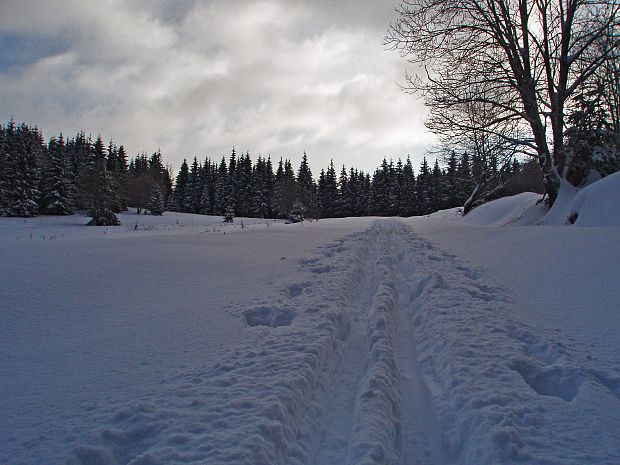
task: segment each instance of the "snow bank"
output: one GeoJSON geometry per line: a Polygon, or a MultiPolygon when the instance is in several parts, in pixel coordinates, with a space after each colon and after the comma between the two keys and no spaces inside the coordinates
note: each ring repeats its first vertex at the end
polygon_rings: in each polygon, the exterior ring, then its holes
{"type": "Polygon", "coordinates": [[[541,199],[541,195],[535,193],[527,192],[513,196],[501,198],[484,204],[475,208],[462,218],[463,223],[474,225],[501,226],[519,226],[536,224],[543,218],[547,211],[544,205],[536,203],[541,199]]]}
{"type": "Polygon", "coordinates": [[[570,218],[573,211],[573,202],[578,191],[579,190],[562,178],[557,198],[552,207],[548,212],[544,219],[541,223],[550,226],[562,226],[570,224],[570,218]]]}
{"type": "MultiPolygon", "coordinates": [[[[552,208],[548,211],[543,204],[536,204],[542,196],[534,193],[523,193],[495,200],[479,206],[463,217],[462,222],[466,224],[485,226],[523,226],[543,224],[550,226],[562,226],[574,224],[578,226],[620,226],[620,173],[615,173],[580,190],[572,186],[563,180],[558,197],[552,208]]],[[[453,209],[431,215],[434,219],[451,220],[458,221],[459,217],[453,209]]]]}
{"type": "Polygon", "coordinates": [[[576,213],[577,217],[574,224],[578,226],[620,226],[620,171],[591,184],[576,194],[571,207],[571,213],[576,213]]]}

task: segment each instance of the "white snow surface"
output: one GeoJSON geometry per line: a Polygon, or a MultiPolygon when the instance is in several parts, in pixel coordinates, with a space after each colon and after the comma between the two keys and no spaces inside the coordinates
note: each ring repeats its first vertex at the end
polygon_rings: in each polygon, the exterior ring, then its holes
{"type": "Polygon", "coordinates": [[[162,217],[122,214],[123,227],[87,228],[85,216],[23,219],[0,218],[0,463],[20,465],[293,464],[620,464],[620,289],[617,284],[620,242],[613,202],[603,204],[596,199],[617,194],[617,181],[611,176],[576,194],[570,204],[578,214],[576,224],[564,227],[526,226],[544,222],[544,210],[534,204],[541,196],[525,194],[483,205],[462,219],[455,210],[410,219],[348,218],[288,225],[265,220],[236,219],[233,225],[223,225],[219,217],[167,213],[162,217]]]}
{"type": "Polygon", "coordinates": [[[575,225],[581,226],[620,226],[620,171],[589,185],[588,187],[577,193],[574,199],[572,211],[578,214],[575,225]]]}
{"type": "Polygon", "coordinates": [[[466,224],[492,226],[512,226],[531,225],[539,222],[544,218],[548,211],[546,207],[542,204],[536,204],[542,195],[530,192],[526,192],[510,197],[501,198],[495,201],[484,204],[474,209],[462,218],[462,222],[466,224]]]}

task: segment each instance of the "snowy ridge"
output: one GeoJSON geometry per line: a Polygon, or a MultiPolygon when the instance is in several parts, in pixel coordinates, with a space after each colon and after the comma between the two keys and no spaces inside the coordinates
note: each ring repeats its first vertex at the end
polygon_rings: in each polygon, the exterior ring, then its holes
{"type": "Polygon", "coordinates": [[[346,464],[397,464],[400,442],[400,414],[399,403],[400,399],[399,384],[400,375],[397,364],[395,341],[395,305],[398,297],[394,279],[394,270],[390,251],[389,230],[376,225],[370,233],[373,237],[374,248],[369,259],[373,264],[372,274],[378,277],[378,285],[373,289],[372,304],[368,310],[367,329],[367,368],[357,398],[352,439],[346,464]]]}

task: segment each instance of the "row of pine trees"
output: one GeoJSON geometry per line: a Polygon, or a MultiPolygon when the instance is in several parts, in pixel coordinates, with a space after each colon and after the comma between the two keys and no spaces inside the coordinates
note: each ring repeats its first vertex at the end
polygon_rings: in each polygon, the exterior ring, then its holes
{"type": "MultiPolygon", "coordinates": [[[[208,158],[201,164],[196,157],[189,165],[185,159],[176,178],[175,187],[167,204],[168,210],[224,216],[228,211],[236,216],[278,218],[286,218],[293,212],[297,213],[301,210],[306,217],[325,218],[355,216],[403,216],[424,215],[440,209],[461,206],[470,194],[476,178],[482,175],[483,165],[465,153],[459,158],[455,155],[450,155],[443,169],[437,159],[431,167],[425,158],[416,172],[409,158],[403,163],[399,158],[396,163],[385,159],[372,175],[353,168],[336,170],[333,162],[314,179],[305,152],[296,171],[290,161],[280,159],[275,170],[270,158],[258,157],[254,164],[248,153],[238,156],[234,148],[228,160],[224,157],[217,163],[208,158]]],[[[518,173],[522,167],[516,161],[502,172],[504,179],[518,173]]]]}
{"type": "MultiPolygon", "coordinates": [[[[106,145],[100,136],[94,140],[81,132],[69,140],[60,135],[45,143],[40,129],[11,121],[0,128],[0,215],[26,217],[40,214],[67,215],[77,210],[88,211],[94,225],[118,225],[116,214],[130,207],[157,215],[170,211],[213,215],[273,218],[324,218],[354,216],[408,216],[429,214],[434,211],[463,205],[488,163],[464,153],[458,157],[453,154],[445,158],[443,168],[437,159],[431,166],[425,158],[416,171],[410,159],[393,161],[385,159],[372,175],[353,168],[336,170],[333,161],[314,178],[305,153],[297,170],[288,159],[280,159],[275,167],[269,157],[258,156],[254,163],[248,153],[238,155],[234,148],[229,156],[216,161],[207,158],[201,163],[196,157],[189,163],[184,160],[176,177],[169,165],[165,167],[160,150],[150,156],[141,153],[129,160],[124,148],[111,142],[106,145]]],[[[502,168],[501,177],[507,178],[518,173],[522,167],[516,161],[510,166],[502,168]]]]}

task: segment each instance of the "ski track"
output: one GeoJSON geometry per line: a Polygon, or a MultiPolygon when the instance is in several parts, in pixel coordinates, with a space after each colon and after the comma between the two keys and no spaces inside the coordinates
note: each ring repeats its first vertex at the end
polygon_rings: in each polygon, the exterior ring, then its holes
{"type": "Polygon", "coordinates": [[[270,301],[252,302],[234,310],[247,324],[248,337],[240,336],[239,346],[216,363],[179,371],[179,375],[163,382],[158,393],[127,405],[112,405],[104,427],[85,434],[81,445],[74,446],[66,463],[73,465],[152,465],[173,463],[319,465],[344,464],[410,465],[522,463],[541,464],[620,463],[619,415],[592,425],[579,436],[583,420],[594,415],[587,404],[580,402],[580,392],[587,389],[620,400],[620,368],[611,362],[576,359],[570,346],[555,341],[556,335],[513,323],[510,317],[510,299],[502,289],[482,279],[480,271],[467,266],[418,236],[399,220],[378,220],[368,231],[351,235],[326,246],[300,262],[300,272],[270,301]]]}

